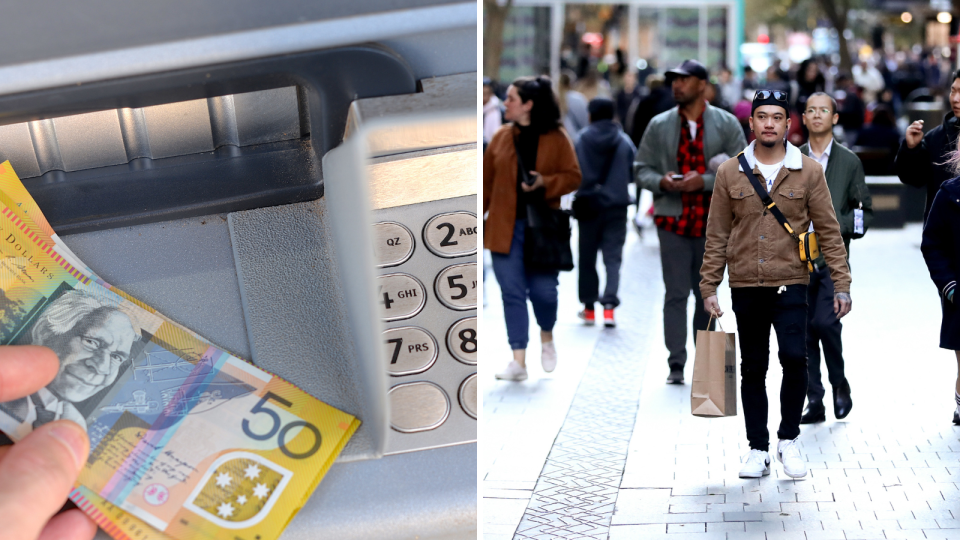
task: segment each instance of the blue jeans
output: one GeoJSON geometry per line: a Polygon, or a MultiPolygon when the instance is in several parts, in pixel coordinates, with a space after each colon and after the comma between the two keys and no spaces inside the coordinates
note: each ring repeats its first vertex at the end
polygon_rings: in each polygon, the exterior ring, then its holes
{"type": "Polygon", "coordinates": [[[552,331],[556,321],[558,305],[558,271],[527,271],[524,264],[524,234],[526,226],[525,220],[517,220],[515,226],[509,254],[492,253],[492,266],[501,290],[509,344],[513,350],[526,349],[529,338],[529,321],[527,303],[528,297],[533,306],[534,314],[538,324],[543,331],[552,331]]]}

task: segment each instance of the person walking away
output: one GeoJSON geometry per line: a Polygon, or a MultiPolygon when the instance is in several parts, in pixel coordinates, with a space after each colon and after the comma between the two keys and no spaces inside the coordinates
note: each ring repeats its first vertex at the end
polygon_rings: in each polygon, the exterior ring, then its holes
{"type": "Polygon", "coordinates": [[[548,77],[520,77],[509,86],[505,103],[505,117],[510,123],[502,127],[494,136],[483,157],[483,211],[487,216],[484,228],[484,247],[490,250],[494,274],[501,288],[508,339],[514,356],[504,370],[496,374],[497,379],[520,381],[527,379],[525,352],[528,342],[529,325],[527,299],[531,302],[539,328],[542,346],[541,363],[545,372],[552,372],[556,367],[557,355],[552,332],[556,319],[558,300],[558,271],[537,271],[524,267],[524,236],[526,228],[527,205],[544,201],[553,208],[558,208],[561,196],[576,190],[580,183],[581,175],[574,149],[560,122],[560,111],[548,77]],[[533,184],[524,183],[524,177],[531,179],[533,184]]]}
{"type": "Polygon", "coordinates": [[[950,88],[949,99],[951,111],[945,115],[942,124],[923,134],[923,120],[914,121],[907,129],[904,140],[901,144],[895,162],[895,171],[902,183],[918,187],[925,187],[927,192],[924,213],[924,223],[926,221],[934,199],[944,181],[957,175],[947,163],[956,151],[958,134],[960,134],[960,125],[957,120],[960,115],[960,71],[957,70],[950,88]]]}
{"type": "Polygon", "coordinates": [[[575,136],[579,131],[588,125],[587,100],[582,93],[572,89],[572,84],[576,79],[572,72],[565,70],[561,72],[559,80],[559,106],[563,125],[567,132],[571,137],[575,136]]]}
{"type": "MultiPolygon", "coordinates": [[[[941,300],[942,317],[939,347],[955,352],[958,365],[958,375],[955,387],[956,407],[953,414],[953,423],[960,426],[960,314],[956,292],[958,275],[960,267],[960,178],[953,178],[942,183],[932,202],[929,213],[924,225],[921,246],[921,250],[932,280],[936,286],[941,300]]],[[[960,153],[954,152],[953,157],[944,165],[952,169],[954,177],[960,174],[960,153]]]]}
{"type": "Polygon", "coordinates": [[[620,304],[618,292],[623,247],[626,239],[627,209],[631,202],[628,190],[632,178],[635,147],[614,120],[615,102],[605,98],[596,98],[589,103],[590,125],[582,131],[576,145],[576,152],[582,174],[582,181],[577,197],[587,196],[596,198],[597,216],[577,216],[579,231],[579,297],[585,308],[578,315],[588,326],[596,322],[595,303],[599,301],[603,308],[603,322],[605,327],[615,327],[614,309],[620,304]],[[598,249],[602,252],[606,277],[603,297],[599,296],[599,280],[596,263],[598,249]]]}
{"type": "Polygon", "coordinates": [[[821,165],[784,140],[789,124],[787,95],[779,91],[760,90],[755,94],[750,124],[758,138],[742,153],[747,165],[742,169],[738,159],[728,160],[718,169],[706,231],[707,237],[700,287],[706,313],[723,316],[716,292],[727,267],[741,350],[741,392],[746,432],[750,450],[738,475],[742,478],[758,478],[769,473],[768,402],[765,383],[769,359],[771,325],[776,332],[782,370],[777,455],[786,475],[795,479],[806,475],[806,466],[798,446],[801,412],[807,387],[806,342],[808,265],[800,260],[797,240],[793,236],[815,222],[822,252],[834,284],[834,311],[839,319],[851,311],[850,278],[841,234],[821,165]],[[772,202],[795,231],[790,235],[776,218],[772,202]],[[750,170],[759,184],[757,190],[743,170],[750,170]]]}
{"type": "Polygon", "coordinates": [[[664,337],[669,354],[667,361],[670,371],[667,383],[684,384],[683,370],[687,359],[687,303],[692,291],[696,301],[693,317],[693,330],[706,329],[709,318],[702,310],[702,300],[699,294],[700,270],[703,258],[707,216],[714,187],[715,174],[707,171],[707,164],[719,154],[735,155],[746,146],[741,127],[735,117],[706,103],[704,97],[707,75],[705,67],[694,60],[686,60],[668,73],[677,106],[653,118],[642,138],[635,161],[638,186],[653,192],[655,221],[659,236],[663,278],[666,290],[663,309],[664,337]]]}
{"type": "Polygon", "coordinates": [[[483,82],[483,144],[485,150],[496,131],[502,126],[502,114],[501,103],[498,97],[495,95],[494,88],[495,83],[490,78],[484,77],[483,82]]]}
{"type": "MultiPolygon", "coordinates": [[[[831,96],[821,92],[810,94],[806,101],[807,106],[803,113],[803,121],[810,133],[809,142],[800,147],[801,153],[814,159],[822,166],[845,248],[849,268],[850,239],[862,237],[873,221],[872,200],[865,182],[864,170],[858,155],[834,141],[832,129],[839,119],[836,103],[831,96]]],[[[826,410],[823,404],[825,393],[820,370],[821,344],[832,390],[834,417],[844,419],[852,409],[851,387],[845,376],[842,341],[842,324],[834,312],[834,286],[827,268],[819,264],[817,269],[811,273],[807,293],[808,314],[807,323],[807,368],[808,374],[807,397],[808,405],[801,417],[800,424],[825,422],[826,410]]]]}

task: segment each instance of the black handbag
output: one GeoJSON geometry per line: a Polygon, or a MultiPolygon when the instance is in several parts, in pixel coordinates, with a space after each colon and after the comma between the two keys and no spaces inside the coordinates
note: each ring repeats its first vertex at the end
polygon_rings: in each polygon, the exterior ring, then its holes
{"type": "Polygon", "coordinates": [[[593,220],[600,216],[604,208],[600,199],[601,193],[616,154],[617,146],[614,146],[613,150],[608,155],[597,184],[594,185],[590,191],[582,192],[578,192],[572,204],[572,209],[573,217],[578,220],[593,220]]]}
{"type": "MultiPolygon", "coordinates": [[[[527,269],[538,271],[571,271],[574,267],[571,245],[571,230],[569,216],[564,210],[550,208],[541,194],[539,200],[526,204],[527,219],[524,240],[524,264],[527,269]]],[[[523,165],[515,138],[514,142],[519,168],[524,182],[530,185],[527,169],[523,165]]]]}

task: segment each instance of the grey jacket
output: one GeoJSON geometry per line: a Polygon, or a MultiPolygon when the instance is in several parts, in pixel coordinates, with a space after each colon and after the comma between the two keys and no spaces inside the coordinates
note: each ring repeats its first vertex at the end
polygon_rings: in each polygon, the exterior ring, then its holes
{"type": "MultiPolygon", "coordinates": [[[[681,194],[677,192],[663,192],[660,188],[660,181],[668,171],[679,171],[679,166],[676,158],[679,145],[681,119],[678,106],[654,117],[643,134],[634,163],[636,178],[639,187],[650,190],[654,196],[654,211],[656,215],[671,216],[678,216],[682,214],[681,194]]],[[[738,120],[730,113],[707,104],[704,113],[704,131],[703,138],[705,163],[718,154],[724,153],[733,158],[747,146],[743,131],[738,120]]],[[[703,176],[705,192],[712,193],[715,180],[715,173],[708,170],[703,176]]]]}

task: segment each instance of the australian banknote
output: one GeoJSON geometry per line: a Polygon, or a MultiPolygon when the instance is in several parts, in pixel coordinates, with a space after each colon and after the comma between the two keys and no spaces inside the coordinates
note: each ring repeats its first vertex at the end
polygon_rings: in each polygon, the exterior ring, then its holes
{"type": "Polygon", "coordinates": [[[312,491],[359,423],[356,419],[322,403],[285,382],[250,365],[116,293],[84,274],[76,257],[67,258],[43,242],[53,236],[24,221],[22,212],[11,209],[9,196],[0,209],[0,339],[1,343],[37,343],[52,347],[61,359],[61,371],[51,385],[25,400],[0,404],[0,428],[16,440],[52,417],[70,418],[88,427],[93,450],[73,497],[92,515],[113,509],[127,513],[126,523],[137,521],[175,538],[275,538],[312,491]]]}

